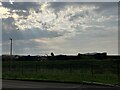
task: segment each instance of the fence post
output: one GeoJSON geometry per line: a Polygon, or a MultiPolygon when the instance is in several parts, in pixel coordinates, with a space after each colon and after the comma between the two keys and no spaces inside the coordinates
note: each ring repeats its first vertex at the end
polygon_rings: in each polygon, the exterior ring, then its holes
{"type": "Polygon", "coordinates": [[[11,70],[11,64],[9,60],[9,74],[11,70]]]}
{"type": "Polygon", "coordinates": [[[9,70],[8,74],[9,72],[9,77],[11,77],[10,73],[11,75],[11,60],[10,58],[9,65],[9,70]]]}
{"type": "Polygon", "coordinates": [[[92,81],[94,81],[93,78],[94,71],[93,70],[94,66],[93,68],[93,60],[91,63],[91,71],[92,77],[92,81]]]}
{"type": "Polygon", "coordinates": [[[11,63],[12,61],[12,57],[10,55],[9,67],[9,77],[11,77],[12,69],[12,63],[11,63]]]}
{"type": "Polygon", "coordinates": [[[70,63],[69,66],[70,73],[72,73],[72,67],[70,63]]]}
{"type": "Polygon", "coordinates": [[[22,65],[21,70],[22,68],[21,73],[23,76],[23,59],[22,61],[22,65]]]}
{"type": "Polygon", "coordinates": [[[38,70],[37,69],[38,69],[37,65],[38,61],[36,61],[36,73],[36,75],[38,70]]]}
{"type": "Polygon", "coordinates": [[[119,65],[120,61],[118,59],[117,66],[117,72],[118,82],[118,86],[120,83],[120,69],[119,71],[120,68],[119,66],[120,64],[119,65]]]}

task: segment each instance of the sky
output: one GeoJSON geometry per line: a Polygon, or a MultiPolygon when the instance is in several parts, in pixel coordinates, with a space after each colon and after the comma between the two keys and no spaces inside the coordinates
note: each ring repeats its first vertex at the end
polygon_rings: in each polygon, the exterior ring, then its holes
{"type": "Polygon", "coordinates": [[[9,38],[13,38],[13,54],[24,55],[45,55],[48,54],[49,56],[52,51],[55,55],[60,54],[73,54],[77,55],[79,53],[85,53],[102,52],[106,52],[113,55],[118,55],[118,3],[116,2],[16,2],[12,3],[8,2],[3,2],[1,3],[0,4],[0,20],[2,20],[2,24],[0,27],[2,27],[2,42],[0,42],[0,46],[2,46],[2,54],[9,54],[10,50],[10,42],[9,38]]]}

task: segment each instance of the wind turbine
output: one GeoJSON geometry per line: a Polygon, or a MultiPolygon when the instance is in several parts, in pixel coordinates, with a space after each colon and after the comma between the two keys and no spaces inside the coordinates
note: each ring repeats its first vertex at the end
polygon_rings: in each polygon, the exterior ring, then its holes
{"type": "Polygon", "coordinates": [[[10,54],[12,57],[12,38],[8,38],[10,39],[10,54]]]}

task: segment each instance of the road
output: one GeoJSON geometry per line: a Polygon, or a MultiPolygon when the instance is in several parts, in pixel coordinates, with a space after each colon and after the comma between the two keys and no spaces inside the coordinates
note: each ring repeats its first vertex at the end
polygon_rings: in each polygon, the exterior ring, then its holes
{"type": "Polygon", "coordinates": [[[26,89],[31,90],[49,90],[47,89],[51,90],[49,89],[54,90],[90,90],[88,89],[92,90],[90,89],[94,90],[95,88],[99,88],[100,90],[100,88],[104,90],[103,88],[105,88],[109,90],[120,90],[118,88],[114,87],[105,86],[95,85],[89,85],[75,84],[64,83],[60,83],[46,82],[39,82],[25,81],[10,80],[2,80],[2,86],[3,90],[17,90],[15,89],[20,90],[28,90],[26,89]]]}

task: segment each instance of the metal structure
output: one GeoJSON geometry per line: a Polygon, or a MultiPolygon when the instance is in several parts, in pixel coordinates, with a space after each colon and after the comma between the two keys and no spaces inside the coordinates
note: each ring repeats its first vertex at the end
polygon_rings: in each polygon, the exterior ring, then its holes
{"type": "Polygon", "coordinates": [[[12,38],[10,38],[10,54],[12,57],[12,38]]]}

